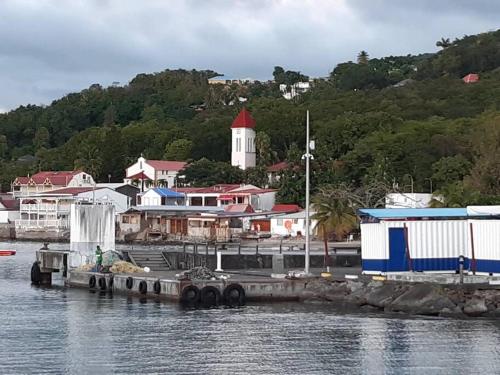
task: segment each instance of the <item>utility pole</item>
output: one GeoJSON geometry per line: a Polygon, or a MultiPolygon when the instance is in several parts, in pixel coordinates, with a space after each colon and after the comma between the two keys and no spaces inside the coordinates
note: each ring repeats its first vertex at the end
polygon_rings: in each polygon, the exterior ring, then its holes
{"type": "Polygon", "coordinates": [[[304,271],[308,276],[310,273],[310,217],[309,219],[310,211],[309,207],[310,205],[310,159],[313,159],[313,157],[310,153],[310,148],[311,144],[309,136],[309,112],[307,109],[306,116],[306,153],[301,157],[306,160],[306,196],[305,219],[306,242],[305,245],[305,267],[304,271]]]}

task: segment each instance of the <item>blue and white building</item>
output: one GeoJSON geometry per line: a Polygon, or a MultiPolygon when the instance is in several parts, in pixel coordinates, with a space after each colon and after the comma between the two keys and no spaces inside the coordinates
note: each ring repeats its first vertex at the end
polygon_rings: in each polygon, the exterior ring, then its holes
{"type": "Polygon", "coordinates": [[[387,209],[361,209],[357,212],[361,219],[361,246],[363,272],[367,274],[380,274],[411,271],[422,272],[455,272],[458,268],[458,260],[460,256],[465,256],[465,268],[474,272],[487,274],[500,273],[500,206],[451,208],[387,209]]]}

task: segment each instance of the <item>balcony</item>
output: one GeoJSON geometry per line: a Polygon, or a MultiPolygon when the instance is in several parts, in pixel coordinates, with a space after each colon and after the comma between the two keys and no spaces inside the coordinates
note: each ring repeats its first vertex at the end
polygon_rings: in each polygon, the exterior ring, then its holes
{"type": "Polygon", "coordinates": [[[66,204],[61,204],[57,205],[52,203],[41,203],[37,204],[20,204],[20,212],[32,212],[30,213],[42,212],[46,213],[47,212],[70,213],[70,205],[66,204]]]}
{"type": "Polygon", "coordinates": [[[15,221],[15,225],[16,229],[25,230],[37,230],[56,229],[54,230],[69,229],[69,220],[67,219],[19,219],[15,221]]]}

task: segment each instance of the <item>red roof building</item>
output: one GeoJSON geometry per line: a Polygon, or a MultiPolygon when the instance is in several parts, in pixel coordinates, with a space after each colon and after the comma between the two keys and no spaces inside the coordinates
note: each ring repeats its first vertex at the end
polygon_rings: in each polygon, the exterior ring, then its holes
{"type": "Polygon", "coordinates": [[[463,81],[468,84],[469,83],[475,83],[479,81],[479,75],[474,73],[470,73],[462,78],[463,81]]]}
{"type": "Polygon", "coordinates": [[[12,189],[15,196],[27,195],[51,191],[67,187],[92,187],[95,183],[91,175],[79,170],[73,171],[42,171],[37,173],[32,176],[25,176],[17,177],[12,184],[12,189]]]}
{"type": "Polygon", "coordinates": [[[288,163],[285,161],[281,161],[283,162],[279,162],[268,167],[267,170],[269,172],[279,172],[287,169],[288,167],[288,163]]]}
{"type": "Polygon", "coordinates": [[[126,177],[123,183],[130,184],[136,184],[139,180],[141,188],[155,187],[161,186],[162,187],[173,188],[175,185],[176,179],[179,172],[186,167],[187,163],[180,161],[158,160],[148,160],[141,156],[138,158],[137,162],[126,169],[126,177]],[[144,185],[143,181],[147,181],[144,185]]]}
{"type": "Polygon", "coordinates": [[[227,213],[253,213],[255,212],[251,205],[247,204],[232,204],[225,207],[224,210],[227,213]]]}
{"type": "Polygon", "coordinates": [[[231,126],[231,128],[255,128],[256,123],[249,111],[245,108],[243,108],[234,120],[231,126]]]}

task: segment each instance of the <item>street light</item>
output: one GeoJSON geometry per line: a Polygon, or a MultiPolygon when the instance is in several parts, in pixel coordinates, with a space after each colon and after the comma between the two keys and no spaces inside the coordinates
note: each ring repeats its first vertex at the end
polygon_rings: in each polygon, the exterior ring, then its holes
{"type": "Polygon", "coordinates": [[[306,116],[306,152],[301,158],[306,160],[306,191],[305,224],[306,237],[305,250],[305,268],[304,270],[306,275],[310,275],[310,236],[309,232],[310,222],[309,218],[310,212],[309,208],[310,202],[310,160],[315,158],[310,153],[310,149],[314,150],[315,146],[314,141],[311,142],[309,136],[309,112],[307,109],[306,116]]]}

